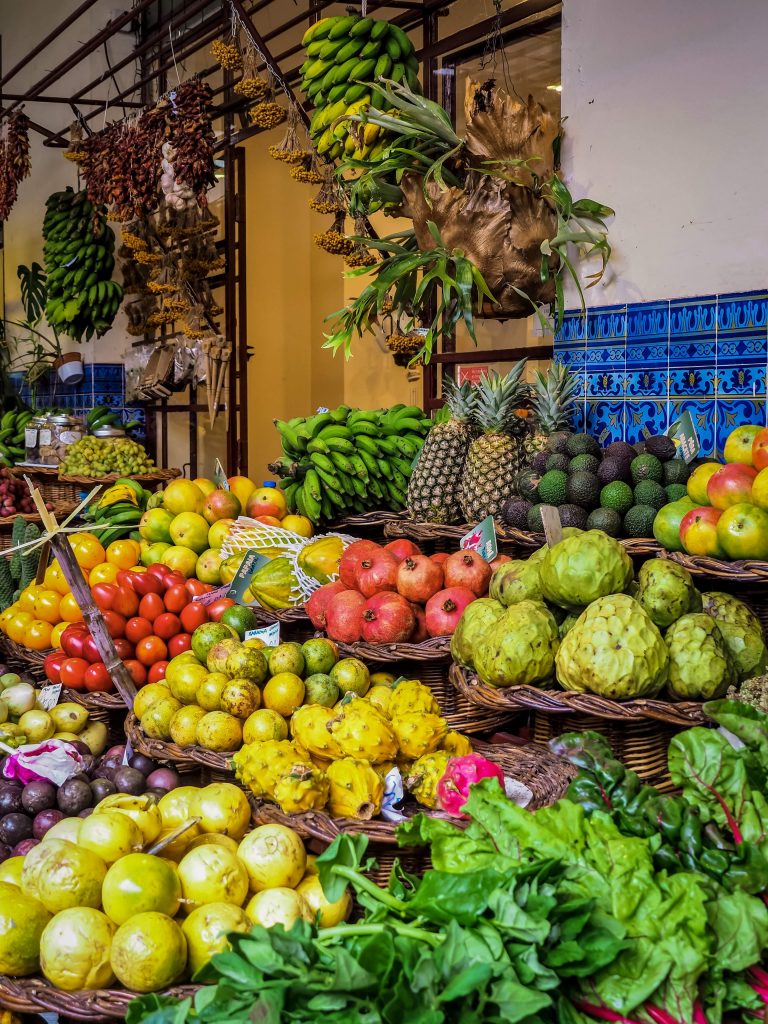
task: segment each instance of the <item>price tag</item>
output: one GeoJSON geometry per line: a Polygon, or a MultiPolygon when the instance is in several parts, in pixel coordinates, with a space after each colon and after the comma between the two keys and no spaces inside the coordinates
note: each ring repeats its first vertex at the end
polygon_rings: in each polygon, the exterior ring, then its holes
{"type": "Polygon", "coordinates": [[[459,546],[464,550],[474,550],[489,562],[493,561],[496,557],[498,550],[494,521],[492,516],[489,516],[461,538],[459,546]]]}
{"type": "Polygon", "coordinates": [[[548,547],[552,547],[563,539],[563,532],[559,512],[556,506],[542,505],[540,511],[546,540],[548,547]]]}
{"type": "Polygon", "coordinates": [[[280,623],[276,622],[267,626],[251,630],[245,631],[245,640],[256,639],[261,639],[266,646],[274,647],[280,645],[280,623]]]}
{"type": "Polygon", "coordinates": [[[48,711],[57,705],[62,689],[62,684],[47,685],[41,688],[37,696],[37,705],[43,710],[48,711]]]}
{"type": "Polygon", "coordinates": [[[193,597],[193,601],[196,601],[206,606],[223,597],[227,596],[230,588],[228,583],[210,591],[193,597]]]}
{"type": "Polygon", "coordinates": [[[690,411],[686,411],[675,421],[671,425],[666,435],[673,441],[676,447],[675,457],[682,459],[688,464],[699,454],[700,445],[696,429],[690,411]]]}
{"type": "Polygon", "coordinates": [[[271,560],[252,549],[246,552],[232,581],[226,596],[243,605],[253,605],[255,601],[244,600],[244,595],[250,584],[251,578],[257,570],[271,560]]]}
{"type": "Polygon", "coordinates": [[[130,738],[126,737],[126,741],[125,745],[124,754],[122,760],[122,765],[128,765],[130,760],[133,755],[133,749],[132,744],[130,738]]]}
{"type": "Polygon", "coordinates": [[[223,467],[218,457],[215,461],[214,482],[218,488],[226,490],[230,489],[227,477],[223,467]]]}

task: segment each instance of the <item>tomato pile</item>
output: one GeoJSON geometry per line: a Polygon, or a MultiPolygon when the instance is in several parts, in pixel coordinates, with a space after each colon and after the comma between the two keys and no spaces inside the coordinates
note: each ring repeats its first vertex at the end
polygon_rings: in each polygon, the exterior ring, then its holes
{"type": "MultiPolygon", "coordinates": [[[[207,605],[197,599],[214,588],[196,579],[190,579],[162,564],[156,563],[141,571],[126,569],[117,571],[114,582],[96,582],[90,588],[95,604],[100,609],[109,634],[136,687],[164,679],[167,665],[172,658],[190,649],[192,632],[200,625],[210,621],[217,621],[234,602],[229,598],[220,598],[207,605]]],[[[44,669],[48,681],[79,691],[109,693],[114,691],[114,685],[86,623],[78,621],[69,624],[60,635],[60,647],[45,658],[44,669]]]]}

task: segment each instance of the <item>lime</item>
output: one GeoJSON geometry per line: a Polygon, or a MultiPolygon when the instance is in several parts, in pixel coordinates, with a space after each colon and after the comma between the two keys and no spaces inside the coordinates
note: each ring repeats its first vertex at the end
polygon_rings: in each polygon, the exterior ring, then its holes
{"type": "Polygon", "coordinates": [[[128,989],[139,992],[152,992],[169,987],[180,977],[186,966],[187,955],[185,938],[179,926],[168,916],[154,912],[138,913],[119,927],[113,938],[111,961],[113,970],[119,981],[128,989]]]}
{"type": "Polygon", "coordinates": [[[280,673],[292,673],[299,676],[303,675],[305,668],[305,663],[301,645],[293,642],[280,644],[272,650],[268,657],[270,675],[276,675],[280,673]]]}
{"type": "Polygon", "coordinates": [[[173,916],[178,911],[181,897],[181,885],[175,869],[162,857],[141,853],[132,853],[113,864],[108,871],[104,880],[102,894],[104,911],[115,924],[121,925],[136,914],[152,911],[173,916]]]}
{"type": "Polygon", "coordinates": [[[227,935],[232,932],[249,932],[251,925],[243,909],[227,903],[211,903],[197,908],[184,920],[181,927],[187,942],[189,971],[192,975],[207,963],[213,955],[231,949],[227,935]]]}
{"type": "Polygon", "coordinates": [[[330,676],[324,673],[318,672],[308,676],[305,680],[305,692],[304,703],[321,705],[327,707],[333,707],[339,698],[339,689],[330,676]]]}
{"type": "Polygon", "coordinates": [[[245,632],[258,628],[258,619],[254,611],[250,608],[236,604],[226,609],[219,620],[220,622],[233,628],[239,636],[240,640],[245,640],[245,632]]]}
{"type": "Polygon", "coordinates": [[[115,978],[111,965],[111,949],[115,926],[101,911],[92,908],[76,907],[61,912],[46,926],[40,941],[40,961],[43,974],[57,988],[64,991],[93,990],[110,987],[115,978]]]}
{"type": "Polygon", "coordinates": [[[305,662],[305,671],[308,676],[319,673],[329,673],[338,660],[338,649],[333,641],[325,638],[313,638],[302,645],[301,649],[305,662]]]}

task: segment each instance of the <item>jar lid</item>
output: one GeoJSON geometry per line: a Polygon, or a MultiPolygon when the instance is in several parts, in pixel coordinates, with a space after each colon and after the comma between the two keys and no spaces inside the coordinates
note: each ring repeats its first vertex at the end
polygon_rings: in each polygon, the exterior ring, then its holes
{"type": "Polygon", "coordinates": [[[57,414],[49,417],[50,422],[57,425],[68,425],[77,422],[73,418],[66,414],[57,414]]]}
{"type": "Polygon", "coordinates": [[[106,425],[92,430],[92,436],[99,438],[122,437],[126,436],[124,430],[112,425],[106,425]]]}

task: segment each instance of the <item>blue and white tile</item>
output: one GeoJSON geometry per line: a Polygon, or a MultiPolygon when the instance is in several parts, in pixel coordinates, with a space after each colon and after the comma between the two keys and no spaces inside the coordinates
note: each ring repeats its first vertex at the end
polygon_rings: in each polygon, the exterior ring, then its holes
{"type": "Polygon", "coordinates": [[[593,436],[599,439],[603,445],[615,440],[622,440],[624,436],[624,410],[625,404],[623,400],[613,401],[600,401],[588,400],[587,407],[586,430],[593,436]]]}
{"type": "Polygon", "coordinates": [[[561,348],[554,347],[554,359],[558,361],[571,370],[581,369],[585,366],[586,358],[586,351],[584,347],[576,348],[571,347],[561,348]]]}
{"type": "Polygon", "coordinates": [[[645,339],[666,340],[669,334],[669,301],[650,303],[635,303],[627,305],[627,328],[626,335],[628,343],[637,343],[645,339]]]}
{"type": "Polygon", "coordinates": [[[715,366],[717,357],[717,343],[715,334],[707,335],[676,335],[670,337],[669,348],[669,365],[673,367],[704,366],[708,365],[715,366]]]}
{"type": "Polygon", "coordinates": [[[643,439],[648,431],[652,434],[664,433],[667,426],[667,416],[666,401],[662,399],[653,400],[625,401],[625,440],[630,443],[635,443],[643,439]]]}
{"type": "Polygon", "coordinates": [[[699,335],[714,334],[717,329],[717,318],[718,304],[716,295],[705,296],[671,301],[669,314],[670,320],[670,339],[684,335],[699,335]]]}
{"type": "Polygon", "coordinates": [[[554,341],[555,350],[560,346],[572,346],[580,341],[585,342],[587,335],[588,312],[571,311],[565,313],[561,329],[556,333],[554,341]]]}
{"type": "Polygon", "coordinates": [[[717,402],[717,421],[716,440],[718,454],[722,455],[725,442],[729,434],[738,427],[747,424],[758,424],[764,427],[768,422],[766,415],[766,406],[765,401],[757,401],[747,398],[728,399],[720,398],[717,402]]]}
{"type": "Polygon", "coordinates": [[[672,367],[669,375],[670,381],[669,388],[671,397],[685,395],[714,396],[716,391],[715,380],[715,368],[714,363],[708,366],[700,366],[690,365],[686,367],[672,367]]]}
{"type": "Polygon", "coordinates": [[[590,310],[587,322],[587,331],[588,345],[597,344],[619,340],[623,342],[626,338],[627,324],[627,305],[623,305],[601,307],[590,310]]]}
{"type": "Polygon", "coordinates": [[[718,296],[718,330],[724,332],[740,332],[765,329],[768,323],[768,292],[761,291],[743,293],[725,294],[718,296]]]}
{"type": "Polygon", "coordinates": [[[587,373],[587,397],[592,398],[611,398],[624,397],[624,374],[623,370],[615,372],[609,370],[587,373]]]}
{"type": "Polygon", "coordinates": [[[628,360],[625,378],[625,393],[628,398],[645,396],[652,397],[666,396],[668,377],[666,369],[631,369],[628,360]]]}
{"type": "Polygon", "coordinates": [[[722,396],[739,396],[757,398],[766,395],[766,365],[764,361],[759,363],[736,366],[725,364],[718,366],[717,383],[717,395],[722,396]]]}
{"type": "Polygon", "coordinates": [[[716,411],[717,403],[715,399],[704,396],[682,400],[672,400],[671,405],[671,420],[676,419],[686,411],[690,412],[697,433],[701,455],[710,455],[714,452],[716,440],[716,411]]]}
{"type": "Polygon", "coordinates": [[[623,373],[626,362],[626,350],[624,344],[606,345],[598,341],[594,346],[590,345],[586,351],[586,366],[588,371],[604,368],[608,370],[616,371],[620,369],[623,373]]]}

